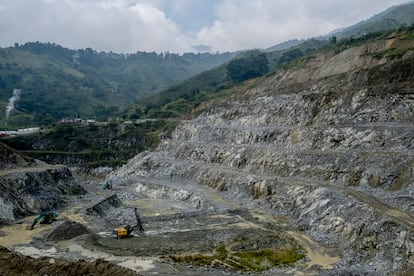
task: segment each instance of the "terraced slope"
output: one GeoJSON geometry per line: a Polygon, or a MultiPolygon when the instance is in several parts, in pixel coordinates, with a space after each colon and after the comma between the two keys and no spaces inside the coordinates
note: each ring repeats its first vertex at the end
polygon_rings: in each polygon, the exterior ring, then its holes
{"type": "Polygon", "coordinates": [[[45,210],[49,211],[66,205],[69,201],[70,196],[86,194],[86,192],[74,178],[71,172],[67,167],[60,165],[50,165],[35,159],[22,155],[0,142],[0,227],[9,224],[13,223],[18,219],[45,210]]]}
{"type": "Polygon", "coordinates": [[[244,93],[200,107],[202,114],[194,120],[183,122],[176,128],[171,140],[164,140],[156,151],[140,154],[111,176],[115,184],[127,184],[142,186],[176,187],[178,183],[207,186],[227,194],[246,207],[270,208],[274,214],[288,216],[291,229],[304,232],[326,247],[334,248],[342,257],[333,270],[320,273],[329,275],[341,272],[354,272],[380,274],[414,271],[414,175],[413,171],[414,149],[414,41],[398,37],[378,41],[338,52],[324,52],[306,59],[296,67],[264,79],[258,86],[244,93]],[[401,50],[399,55],[390,55],[396,48],[401,50]]]}

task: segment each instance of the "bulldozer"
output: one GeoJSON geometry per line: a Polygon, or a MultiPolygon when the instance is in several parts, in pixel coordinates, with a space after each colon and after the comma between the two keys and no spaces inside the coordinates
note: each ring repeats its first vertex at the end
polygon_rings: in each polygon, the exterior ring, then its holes
{"type": "Polygon", "coordinates": [[[144,231],[144,228],[143,228],[141,219],[140,218],[138,213],[137,208],[134,208],[134,212],[136,217],[137,223],[137,224],[133,226],[129,225],[125,225],[127,226],[120,227],[114,230],[115,237],[119,239],[125,238],[129,238],[132,236],[132,232],[135,230],[137,230],[141,233],[145,232],[144,231]]]}

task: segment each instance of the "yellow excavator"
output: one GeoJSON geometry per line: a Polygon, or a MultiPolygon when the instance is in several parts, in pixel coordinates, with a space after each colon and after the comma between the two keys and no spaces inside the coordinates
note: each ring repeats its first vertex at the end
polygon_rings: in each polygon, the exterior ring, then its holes
{"type": "Polygon", "coordinates": [[[132,236],[132,232],[136,229],[141,233],[145,232],[144,231],[141,220],[138,213],[137,208],[134,208],[134,212],[137,220],[137,224],[135,226],[127,225],[126,226],[115,229],[114,233],[115,233],[117,239],[125,238],[128,238],[132,236]]]}

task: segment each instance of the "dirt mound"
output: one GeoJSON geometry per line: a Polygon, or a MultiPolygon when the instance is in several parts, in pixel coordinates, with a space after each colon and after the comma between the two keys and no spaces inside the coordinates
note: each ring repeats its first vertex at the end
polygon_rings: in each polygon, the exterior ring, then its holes
{"type": "Polygon", "coordinates": [[[122,201],[118,198],[116,194],[115,194],[108,197],[96,204],[91,207],[86,209],[86,214],[89,215],[101,217],[105,216],[108,211],[114,208],[118,208],[118,207],[122,206],[122,201]]]}
{"type": "Polygon", "coordinates": [[[88,229],[83,225],[79,223],[71,221],[64,221],[64,222],[60,224],[54,229],[51,232],[48,236],[47,239],[48,240],[56,241],[69,240],[78,236],[89,233],[88,229]]]}
{"type": "Polygon", "coordinates": [[[33,158],[25,156],[18,154],[15,150],[0,142],[0,169],[8,169],[25,166],[29,166],[36,162],[33,158]]]}
{"type": "Polygon", "coordinates": [[[102,221],[104,221],[109,225],[113,226],[126,225],[135,225],[138,223],[134,208],[123,203],[116,193],[102,200],[93,206],[86,209],[86,215],[97,218],[102,221]]]}
{"type": "Polygon", "coordinates": [[[36,259],[16,253],[10,251],[6,248],[0,246],[0,275],[7,275],[11,276],[24,275],[57,275],[61,276],[72,275],[95,275],[128,276],[135,276],[140,274],[126,268],[121,267],[109,262],[99,259],[93,262],[87,262],[83,260],[72,262],[56,259],[44,257],[39,259],[36,259]]]}

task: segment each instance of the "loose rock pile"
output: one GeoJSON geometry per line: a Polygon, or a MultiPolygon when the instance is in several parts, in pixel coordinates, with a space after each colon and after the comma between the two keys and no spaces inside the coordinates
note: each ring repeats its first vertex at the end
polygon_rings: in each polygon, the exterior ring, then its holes
{"type": "Polygon", "coordinates": [[[84,234],[88,234],[89,232],[87,228],[83,225],[79,223],[71,221],[64,221],[51,231],[47,237],[47,240],[54,241],[70,240],[71,239],[84,234]]]}
{"type": "Polygon", "coordinates": [[[72,262],[51,258],[44,257],[37,259],[12,252],[3,247],[0,247],[0,275],[16,276],[37,275],[54,275],[59,276],[86,275],[120,276],[136,276],[140,274],[125,268],[120,267],[112,263],[99,259],[93,262],[88,262],[81,260],[76,262],[72,262]]]}

